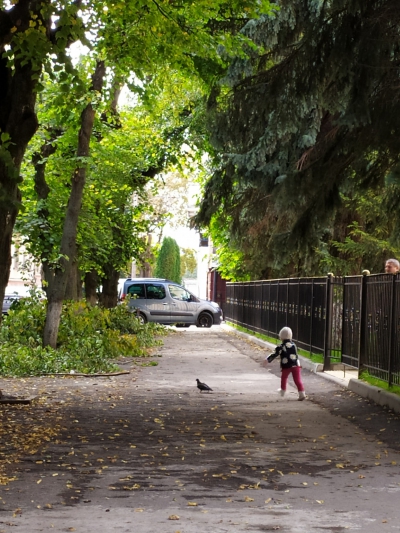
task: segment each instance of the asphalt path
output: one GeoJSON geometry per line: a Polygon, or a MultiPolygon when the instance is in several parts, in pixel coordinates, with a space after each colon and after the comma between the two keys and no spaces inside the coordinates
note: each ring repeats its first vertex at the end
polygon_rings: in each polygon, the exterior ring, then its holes
{"type": "Polygon", "coordinates": [[[40,378],[21,380],[1,380],[0,386],[15,393],[36,395],[37,401],[31,406],[1,406],[3,419],[11,426],[0,434],[1,457],[10,481],[0,487],[0,533],[49,531],[162,533],[233,532],[337,533],[358,531],[373,533],[400,531],[399,416],[372,403],[317,375],[302,371],[308,400],[299,402],[292,382],[285,398],[279,396],[279,364],[276,360],[268,370],[261,366],[266,351],[254,344],[220,328],[203,329],[191,328],[171,331],[149,361],[125,360],[123,366],[130,374],[108,378],[40,378]],[[12,424],[27,427],[15,443],[11,438],[12,424]],[[208,384],[214,391],[201,394],[196,387],[196,377],[208,384]],[[33,434],[38,438],[30,443],[28,436],[33,434]]]}

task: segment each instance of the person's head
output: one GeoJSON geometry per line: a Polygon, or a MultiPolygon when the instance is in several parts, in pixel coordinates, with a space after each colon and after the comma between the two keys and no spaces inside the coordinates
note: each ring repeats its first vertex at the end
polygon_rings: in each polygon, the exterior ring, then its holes
{"type": "Polygon", "coordinates": [[[293,335],[291,328],[287,327],[285,327],[280,330],[279,335],[280,340],[291,340],[293,335]]]}
{"type": "Polygon", "coordinates": [[[385,265],[385,273],[389,273],[396,274],[399,272],[400,268],[400,264],[398,260],[394,259],[387,259],[385,265]]]}

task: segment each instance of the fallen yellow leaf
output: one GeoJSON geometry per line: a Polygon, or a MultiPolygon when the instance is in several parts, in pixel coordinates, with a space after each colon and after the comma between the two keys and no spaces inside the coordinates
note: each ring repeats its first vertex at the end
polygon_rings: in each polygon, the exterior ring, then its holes
{"type": "Polygon", "coordinates": [[[181,518],[177,515],[170,515],[168,518],[168,520],[178,520],[181,518]]]}
{"type": "Polygon", "coordinates": [[[188,504],[186,505],[191,506],[195,506],[199,505],[195,502],[188,502],[188,504]]]}

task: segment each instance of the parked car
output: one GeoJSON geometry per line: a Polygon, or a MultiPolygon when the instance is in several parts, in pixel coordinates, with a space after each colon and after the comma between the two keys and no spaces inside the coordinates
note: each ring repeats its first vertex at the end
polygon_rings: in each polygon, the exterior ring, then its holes
{"type": "Polygon", "coordinates": [[[186,327],[193,325],[207,328],[221,323],[223,313],[217,303],[199,298],[180,285],[167,279],[151,278],[136,278],[134,279],[127,279],[124,283],[121,299],[125,299],[128,295],[132,296],[128,305],[137,312],[142,323],[149,322],[157,322],[163,324],[174,324],[186,327]]]}
{"type": "Polygon", "coordinates": [[[17,301],[22,297],[16,294],[6,294],[4,297],[2,307],[2,314],[4,315],[8,314],[12,304],[17,301]]]}
{"type": "MultiPolygon", "coordinates": [[[[2,314],[7,315],[12,305],[22,299],[31,296],[31,292],[32,288],[24,285],[10,285],[6,287],[5,295],[3,300],[2,309],[2,314]]],[[[36,289],[36,294],[38,294],[41,299],[45,299],[46,296],[43,290],[39,289],[36,289]]]]}

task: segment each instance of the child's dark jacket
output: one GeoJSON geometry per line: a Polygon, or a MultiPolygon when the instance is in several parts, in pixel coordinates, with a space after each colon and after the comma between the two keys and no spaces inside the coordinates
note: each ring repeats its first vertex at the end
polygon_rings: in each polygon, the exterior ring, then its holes
{"type": "Polygon", "coordinates": [[[295,344],[290,340],[284,340],[281,344],[276,347],[274,352],[267,358],[268,362],[272,362],[276,357],[280,357],[280,364],[281,368],[290,368],[300,366],[300,361],[297,354],[297,348],[295,344]]]}

